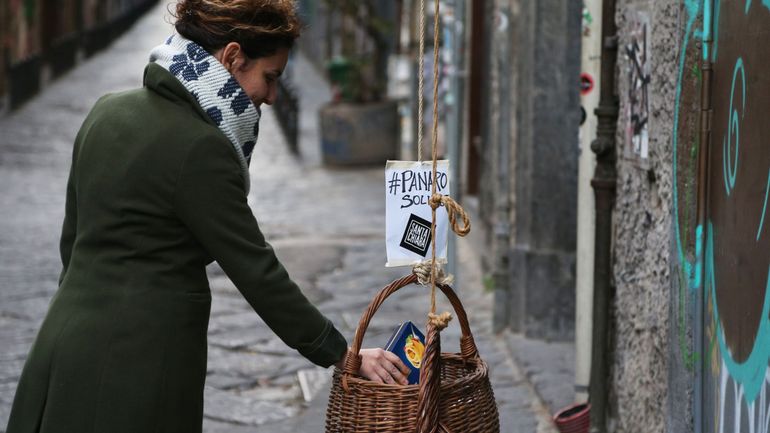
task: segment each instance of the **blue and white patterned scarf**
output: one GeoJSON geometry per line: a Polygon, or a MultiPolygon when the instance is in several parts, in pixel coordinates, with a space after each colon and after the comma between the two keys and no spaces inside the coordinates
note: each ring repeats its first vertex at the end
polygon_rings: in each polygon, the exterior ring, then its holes
{"type": "Polygon", "coordinates": [[[153,48],[149,60],[170,71],[196,99],[200,105],[234,146],[240,162],[247,195],[250,187],[248,167],[259,131],[260,109],[255,106],[236,80],[224,67],[220,62],[195,42],[186,39],[180,35],[174,33],[164,44],[153,48]]]}

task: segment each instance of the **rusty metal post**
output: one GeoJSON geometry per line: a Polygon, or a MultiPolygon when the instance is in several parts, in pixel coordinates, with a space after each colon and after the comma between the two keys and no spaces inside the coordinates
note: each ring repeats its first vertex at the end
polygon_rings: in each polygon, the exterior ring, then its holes
{"type": "Polygon", "coordinates": [[[488,109],[485,101],[489,100],[486,96],[489,92],[489,61],[491,46],[488,42],[488,22],[486,18],[487,0],[472,0],[470,7],[471,24],[470,49],[470,59],[468,63],[469,76],[468,131],[468,156],[466,160],[467,174],[467,193],[471,195],[479,195],[480,177],[480,171],[482,156],[482,135],[486,133],[484,115],[488,109]]]}
{"type": "Polygon", "coordinates": [[[591,433],[602,433],[606,432],[607,398],[608,394],[607,379],[609,371],[608,364],[608,314],[612,297],[610,280],[611,276],[611,248],[612,216],[616,187],[616,145],[615,140],[618,115],[618,99],[615,87],[615,70],[617,62],[617,29],[615,21],[615,0],[604,0],[602,8],[602,39],[600,101],[595,113],[598,117],[597,136],[590,146],[592,150],[597,156],[597,164],[591,184],[594,190],[596,211],[595,240],[592,359],[589,392],[591,407],[591,433]]]}
{"type": "MultiPolygon", "coordinates": [[[[696,224],[701,233],[705,233],[708,214],[709,191],[708,176],[710,172],[709,163],[711,159],[711,137],[713,110],[711,86],[712,82],[713,66],[709,53],[712,47],[712,5],[711,1],[705,1],[702,48],[704,53],[701,65],[702,76],[701,89],[700,143],[698,150],[697,204],[696,224]]],[[[703,425],[704,401],[703,397],[704,385],[704,372],[710,360],[708,356],[703,356],[695,365],[694,400],[693,404],[694,432],[699,433],[704,431],[703,425]]],[[[698,290],[697,295],[694,325],[694,339],[695,353],[705,354],[707,345],[704,333],[704,313],[707,296],[705,290],[698,290]]],[[[700,261],[701,280],[706,282],[704,256],[700,256],[695,259],[700,261]]],[[[701,249],[705,242],[705,235],[695,241],[701,243],[701,249]]]]}

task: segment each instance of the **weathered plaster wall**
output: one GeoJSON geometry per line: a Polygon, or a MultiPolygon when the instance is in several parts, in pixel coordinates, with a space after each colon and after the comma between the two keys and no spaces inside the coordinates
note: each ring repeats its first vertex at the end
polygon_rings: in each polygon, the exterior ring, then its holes
{"type": "Polygon", "coordinates": [[[677,383],[676,388],[668,389],[677,376],[669,377],[670,369],[679,368],[669,362],[672,337],[670,322],[672,283],[671,279],[672,241],[672,137],[678,66],[681,1],[677,0],[617,0],[617,18],[619,41],[618,64],[618,89],[620,104],[617,140],[618,162],[617,195],[614,216],[614,252],[613,281],[616,293],[613,305],[613,327],[611,363],[611,431],[648,433],[668,431],[683,432],[689,431],[688,381],[677,383]],[[649,136],[647,156],[635,154],[629,139],[628,128],[633,126],[632,115],[648,115],[647,129],[649,136]],[[643,48],[641,61],[635,65],[627,51],[635,43],[643,48]],[[642,67],[641,78],[648,73],[650,81],[646,84],[634,80],[634,69],[640,62],[642,67]],[[681,397],[673,407],[668,406],[669,391],[681,397]],[[649,103],[648,110],[640,109],[641,103],[645,88],[649,103]],[[667,419],[675,417],[681,420],[667,427],[667,419]],[[643,23],[647,23],[647,40],[645,45],[643,23]]]}

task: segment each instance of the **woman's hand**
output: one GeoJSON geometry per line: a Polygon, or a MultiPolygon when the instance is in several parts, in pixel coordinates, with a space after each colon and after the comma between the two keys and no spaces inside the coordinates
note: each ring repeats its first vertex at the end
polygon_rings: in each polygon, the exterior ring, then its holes
{"type": "MultiPolygon", "coordinates": [[[[396,384],[396,383],[404,385],[408,383],[407,377],[411,370],[402,362],[400,358],[391,352],[378,348],[372,348],[370,349],[361,349],[360,354],[362,358],[361,366],[358,373],[362,376],[368,379],[379,383],[396,384]]],[[[344,356],[336,365],[341,370],[344,366],[344,356]]]]}
{"type": "Polygon", "coordinates": [[[373,348],[369,349],[361,349],[360,353],[362,360],[359,374],[368,379],[379,383],[396,384],[406,385],[408,382],[407,377],[411,370],[404,364],[398,356],[391,352],[378,348],[373,348]]]}

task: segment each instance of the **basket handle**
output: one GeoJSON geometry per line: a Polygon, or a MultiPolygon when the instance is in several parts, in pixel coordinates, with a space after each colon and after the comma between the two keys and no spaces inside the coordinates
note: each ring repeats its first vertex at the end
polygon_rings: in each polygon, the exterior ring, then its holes
{"type": "MultiPolygon", "coordinates": [[[[414,273],[394,281],[380,291],[376,297],[372,300],[360,319],[352,346],[348,349],[343,370],[343,374],[352,375],[359,371],[361,364],[360,351],[364,336],[371,319],[385,300],[391,295],[402,288],[417,281],[417,277],[414,273]]],[[[478,351],[471,332],[466,312],[461,302],[451,287],[445,284],[437,284],[438,288],[443,292],[450,302],[455,312],[461,327],[462,333],[460,342],[461,356],[467,361],[478,357],[478,351]]]]}

